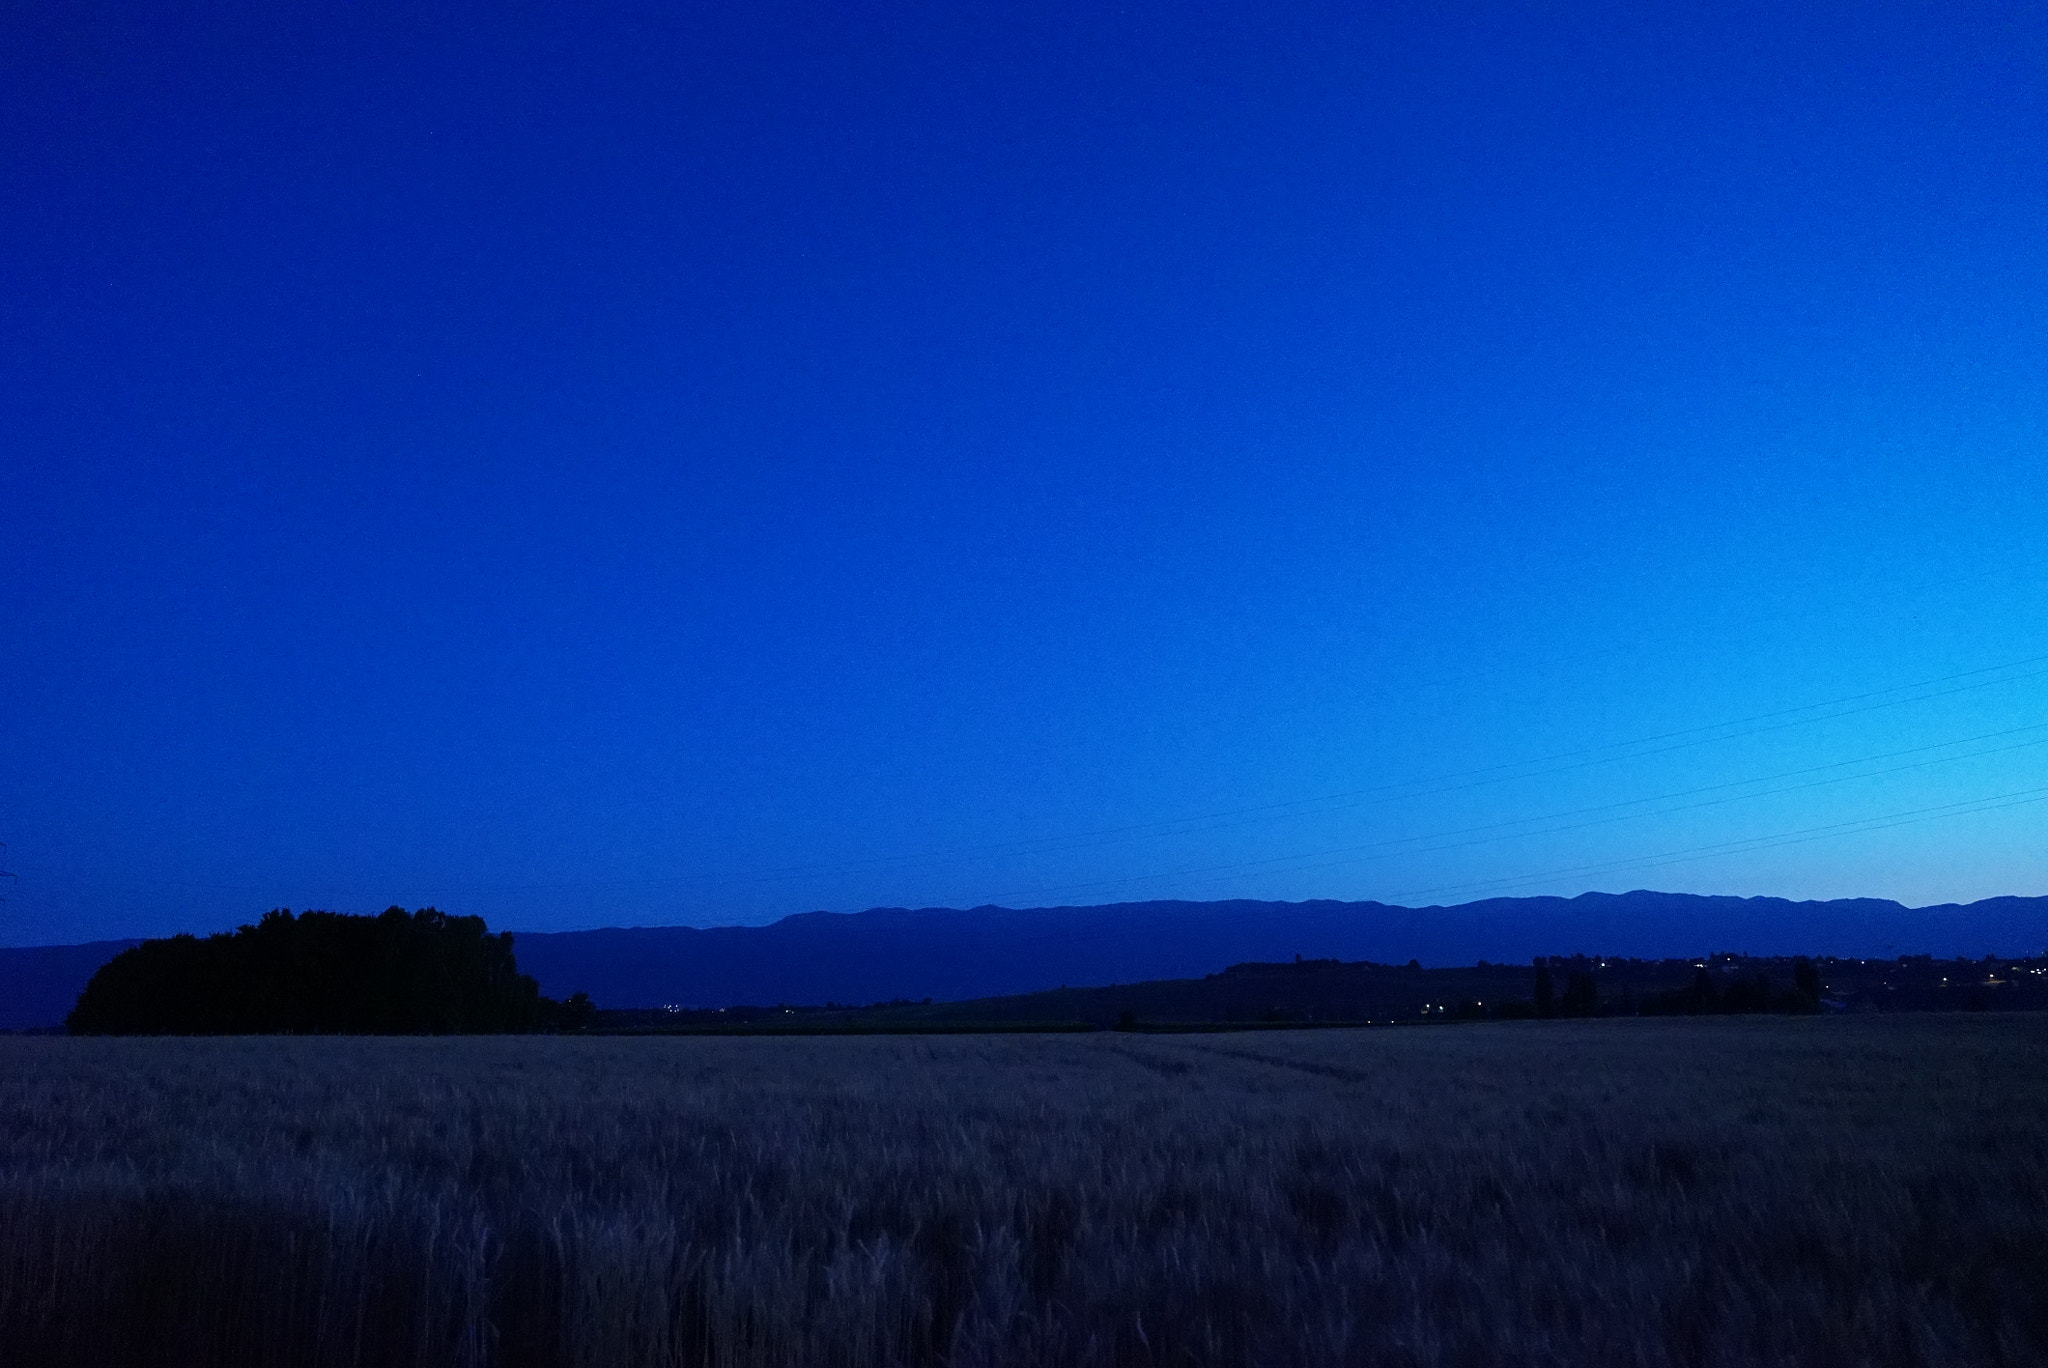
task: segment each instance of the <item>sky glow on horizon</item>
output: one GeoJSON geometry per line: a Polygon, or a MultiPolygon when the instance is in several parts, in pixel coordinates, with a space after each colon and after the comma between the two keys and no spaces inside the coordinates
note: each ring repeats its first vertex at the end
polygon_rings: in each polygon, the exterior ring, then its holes
{"type": "Polygon", "coordinates": [[[436,906],[516,929],[760,922],[816,908],[1321,897],[1424,903],[1627,888],[1933,903],[2048,890],[2048,12],[2030,6],[1128,6],[164,6],[26,4],[0,17],[0,866],[0,945],[230,928],[270,908],[436,906]]]}

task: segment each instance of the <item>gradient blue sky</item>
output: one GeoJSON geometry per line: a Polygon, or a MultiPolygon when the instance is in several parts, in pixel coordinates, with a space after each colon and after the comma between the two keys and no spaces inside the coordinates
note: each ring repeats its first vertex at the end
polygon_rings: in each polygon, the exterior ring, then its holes
{"type": "Polygon", "coordinates": [[[2036,5],[436,5],[64,4],[0,12],[0,835],[10,870],[0,943],[27,944],[230,926],[273,906],[437,905],[517,928],[758,921],[813,908],[1242,896],[1457,901],[1492,893],[1641,888],[1931,901],[2048,890],[2048,10],[2036,5]]]}

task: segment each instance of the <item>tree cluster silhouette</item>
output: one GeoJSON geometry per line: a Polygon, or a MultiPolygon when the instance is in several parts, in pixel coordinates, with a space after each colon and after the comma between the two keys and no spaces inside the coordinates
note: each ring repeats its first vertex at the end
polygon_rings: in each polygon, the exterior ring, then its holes
{"type": "Polygon", "coordinates": [[[1810,958],[1801,955],[1792,961],[1792,986],[1780,989],[1763,972],[1721,978],[1702,965],[1695,967],[1691,984],[1637,996],[1633,986],[1625,984],[1620,1000],[1602,999],[1594,961],[1582,956],[1539,956],[1534,961],[1533,997],[1485,1005],[1466,1001],[1445,1015],[1458,1019],[1503,1019],[1571,1017],[1777,1013],[1786,1015],[1820,1011],[1823,986],[1818,968],[1810,958]],[[1566,986],[1561,996],[1556,989],[1555,971],[1566,971],[1566,986]]]}
{"type": "Polygon", "coordinates": [[[145,942],[109,960],[89,981],[65,1023],[72,1034],[441,1034],[580,1030],[593,1014],[587,996],[579,992],[563,1003],[542,997],[534,978],[518,973],[509,932],[492,934],[481,917],[448,915],[430,907],[410,913],[395,905],[376,917],[273,909],[257,923],[201,939],[188,934],[145,942]]]}
{"type": "Polygon", "coordinates": [[[1641,1015],[1747,1014],[1768,1013],[1790,1014],[1811,1013],[1820,1011],[1821,981],[1817,970],[1810,958],[1801,955],[1794,960],[1792,987],[1778,988],[1764,974],[1735,975],[1722,982],[1704,966],[1696,969],[1692,986],[1666,991],[1647,998],[1639,1008],[1641,1015]]]}

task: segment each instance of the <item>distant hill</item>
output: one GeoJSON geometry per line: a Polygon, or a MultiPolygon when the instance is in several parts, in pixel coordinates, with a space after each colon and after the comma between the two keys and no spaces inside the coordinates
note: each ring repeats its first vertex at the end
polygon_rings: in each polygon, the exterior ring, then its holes
{"type": "MultiPolygon", "coordinates": [[[[1889,900],[1790,901],[1635,891],[1564,898],[1501,898],[1447,907],[1408,908],[1373,902],[1156,901],[1087,907],[878,909],[854,914],[806,913],[760,927],[615,929],[516,935],[517,966],[553,998],[584,989],[602,1008],[864,1003],[898,999],[949,1001],[1150,980],[1199,978],[1234,964],[1307,958],[1437,966],[1527,962],[1536,955],[1586,953],[1657,959],[1727,950],[1753,955],[2038,955],[2048,946],[2048,897],[2008,897],[1914,909],[1889,900]]],[[[134,941],[0,951],[0,1029],[56,1026],[96,968],[134,941]]]]}
{"type": "Polygon", "coordinates": [[[843,1007],[734,1007],[597,1011],[591,1026],[602,1034],[812,1034],[980,1030],[1159,1029],[1258,1029],[1320,1025],[1465,1022],[1560,1017],[2048,1010],[2048,958],[1938,958],[1926,955],[1882,959],[1718,956],[1657,960],[1551,956],[1540,971],[1528,963],[1435,967],[1314,960],[1239,964],[1203,977],[1048,990],[1015,996],[843,1007]],[[1546,976],[1551,990],[1547,1004],[1538,982],[1546,976]]]}
{"type": "Polygon", "coordinates": [[[2002,898],[1916,909],[1875,898],[1810,902],[1639,892],[1560,898],[1505,898],[1448,907],[1408,908],[1372,902],[1167,901],[1035,909],[878,909],[855,914],[803,913],[763,927],[620,929],[518,936],[519,964],[552,997],[583,989],[602,1007],[868,1003],[896,999],[958,1000],[1028,993],[1051,988],[1201,977],[1233,964],[1306,958],[1440,966],[1527,962],[1538,954],[1590,953],[1657,959],[1727,950],[1752,955],[2033,955],[2048,947],[2048,898],[2002,898]]]}
{"type": "Polygon", "coordinates": [[[0,1030],[24,1030],[58,1027],[94,973],[119,953],[142,943],[132,939],[91,942],[71,945],[0,949],[0,1030]]]}

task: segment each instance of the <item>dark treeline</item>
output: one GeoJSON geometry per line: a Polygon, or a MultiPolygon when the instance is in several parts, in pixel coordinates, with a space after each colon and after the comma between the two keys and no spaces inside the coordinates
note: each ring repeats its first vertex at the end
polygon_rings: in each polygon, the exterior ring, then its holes
{"type": "Polygon", "coordinates": [[[430,907],[410,913],[395,905],[376,917],[275,909],[255,924],[200,939],[189,934],[149,941],[121,953],[95,973],[65,1023],[72,1034],[435,1034],[528,1032],[579,1029],[591,1017],[591,1005],[581,992],[560,1003],[542,996],[534,979],[517,971],[510,932],[492,935],[481,917],[450,916],[430,907]]]}
{"type": "Polygon", "coordinates": [[[1765,957],[1719,952],[1687,959],[1648,960],[1598,955],[1544,956],[1531,963],[1433,967],[1326,959],[1242,963],[1200,978],[1064,988],[1000,998],[839,1004],[618,1009],[598,1012],[592,1030],[621,1033],[860,1033],[904,1031],[1128,1029],[1217,1030],[1488,1020],[1947,1011],[2048,1011],[2048,957],[1938,960],[1921,954],[1876,961],[1832,956],[1765,957]]]}
{"type": "Polygon", "coordinates": [[[1607,962],[1584,956],[1536,958],[1531,998],[1495,1004],[1490,1010],[1475,1002],[1460,1003],[1450,1014],[1461,1016],[1564,1018],[1623,1015],[1778,1014],[1816,1013],[1824,1009],[1824,987],[1819,970],[1811,959],[1802,955],[1791,960],[1789,982],[1774,981],[1769,974],[1747,966],[1738,967],[1736,956],[1719,957],[1723,972],[1716,974],[1705,964],[1697,964],[1687,985],[1640,993],[1629,983],[1618,993],[1603,996],[1598,972],[1607,962]]]}

